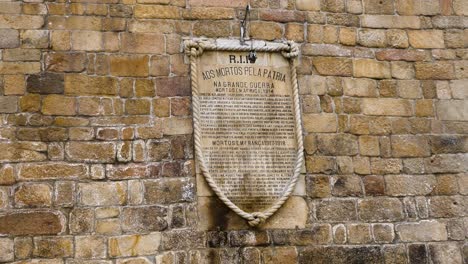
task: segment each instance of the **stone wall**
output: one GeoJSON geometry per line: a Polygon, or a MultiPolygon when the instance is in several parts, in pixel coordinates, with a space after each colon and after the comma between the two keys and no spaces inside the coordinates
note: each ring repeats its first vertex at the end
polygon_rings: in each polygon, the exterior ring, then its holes
{"type": "Polygon", "coordinates": [[[309,210],[291,212],[307,219],[305,226],[295,229],[200,230],[193,153],[189,68],[181,48],[182,39],[188,37],[237,38],[246,0],[112,0],[32,1],[16,2],[3,0],[0,6],[0,262],[42,263],[343,263],[468,263],[468,136],[468,2],[464,0],[252,0],[251,34],[254,38],[271,41],[291,38],[302,45],[298,67],[305,139],[306,167],[304,199],[309,210]]]}

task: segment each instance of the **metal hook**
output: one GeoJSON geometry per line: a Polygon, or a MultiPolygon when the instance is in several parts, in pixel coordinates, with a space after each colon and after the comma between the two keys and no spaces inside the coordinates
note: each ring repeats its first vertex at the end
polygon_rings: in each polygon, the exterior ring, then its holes
{"type": "Polygon", "coordinates": [[[241,45],[245,45],[246,29],[247,19],[250,14],[250,5],[249,3],[246,7],[244,19],[241,21],[240,26],[240,43],[241,45]]]}

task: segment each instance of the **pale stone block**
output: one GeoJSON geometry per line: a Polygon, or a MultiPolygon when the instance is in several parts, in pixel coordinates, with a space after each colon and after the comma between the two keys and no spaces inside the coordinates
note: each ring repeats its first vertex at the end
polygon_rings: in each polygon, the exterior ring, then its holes
{"type": "Polygon", "coordinates": [[[443,241],[447,240],[447,233],[445,224],[442,223],[435,220],[421,220],[423,221],[412,223],[405,223],[396,225],[395,229],[400,238],[404,242],[415,242],[422,241],[420,242],[429,241],[443,241]]]}

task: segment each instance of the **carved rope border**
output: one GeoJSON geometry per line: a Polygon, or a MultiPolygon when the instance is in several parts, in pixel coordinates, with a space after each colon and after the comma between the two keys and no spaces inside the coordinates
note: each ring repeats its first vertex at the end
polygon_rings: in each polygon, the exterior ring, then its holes
{"type": "Polygon", "coordinates": [[[289,61],[293,91],[293,99],[295,119],[295,124],[297,147],[297,154],[293,177],[291,177],[282,194],[268,209],[262,212],[256,212],[250,213],[246,212],[234,204],[221,190],[216,184],[211,175],[206,165],[201,145],[201,139],[200,116],[199,111],[200,105],[199,100],[198,81],[197,77],[198,67],[196,61],[197,57],[202,55],[204,50],[217,51],[248,51],[252,50],[251,46],[229,45],[218,45],[202,40],[184,40],[185,53],[190,57],[190,64],[192,91],[192,98],[193,112],[195,153],[198,164],[207,182],[222,202],[237,214],[248,221],[250,226],[254,227],[262,223],[276,212],[286,201],[291,195],[300,176],[303,162],[304,161],[302,128],[297,76],[295,65],[295,59],[299,54],[299,50],[296,44],[292,41],[288,41],[279,45],[271,46],[254,47],[253,50],[265,52],[280,52],[289,61]]]}

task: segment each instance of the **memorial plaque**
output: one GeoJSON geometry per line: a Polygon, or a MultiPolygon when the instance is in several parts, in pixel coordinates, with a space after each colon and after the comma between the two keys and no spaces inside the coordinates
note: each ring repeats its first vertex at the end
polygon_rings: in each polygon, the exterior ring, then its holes
{"type": "Polygon", "coordinates": [[[257,52],[258,57],[254,64],[248,61],[247,52],[215,51],[204,51],[202,55],[196,58],[199,107],[199,123],[201,135],[201,150],[203,154],[204,162],[217,186],[233,203],[246,212],[257,212],[266,210],[281,196],[291,180],[297,160],[297,146],[293,89],[290,62],[279,52],[257,52]]]}

